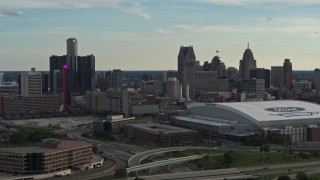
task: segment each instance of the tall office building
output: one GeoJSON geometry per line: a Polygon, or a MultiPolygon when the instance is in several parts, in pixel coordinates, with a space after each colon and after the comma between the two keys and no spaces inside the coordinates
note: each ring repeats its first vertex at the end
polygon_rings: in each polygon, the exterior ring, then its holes
{"type": "Polygon", "coordinates": [[[176,80],[178,79],[174,77],[170,77],[169,79],[168,77],[166,88],[166,92],[168,97],[175,98],[179,98],[180,96],[180,84],[179,80],[176,80]]]}
{"type": "Polygon", "coordinates": [[[217,71],[197,71],[195,74],[195,96],[196,98],[200,97],[201,92],[216,92],[217,90],[217,82],[218,78],[217,75],[217,71]]]}
{"type": "Polygon", "coordinates": [[[276,88],[282,88],[282,87],[283,82],[282,84],[283,77],[282,79],[283,75],[283,67],[281,66],[271,66],[271,85],[276,88]]]}
{"type": "Polygon", "coordinates": [[[239,74],[239,72],[237,68],[233,67],[228,67],[226,70],[226,75],[227,79],[234,79],[238,78],[239,74]]]}
{"type": "Polygon", "coordinates": [[[116,89],[122,89],[123,83],[123,75],[121,70],[119,69],[115,69],[112,71],[111,78],[111,83],[110,87],[116,89]]]}
{"type": "Polygon", "coordinates": [[[49,79],[49,75],[47,74],[43,74],[42,77],[42,92],[43,94],[48,92],[49,87],[48,83],[49,79]]]}
{"type": "Polygon", "coordinates": [[[212,70],[217,72],[217,76],[219,79],[222,75],[221,69],[220,66],[221,62],[219,56],[214,56],[211,62],[212,66],[212,70]]]}
{"type": "Polygon", "coordinates": [[[91,91],[95,89],[95,66],[95,56],[91,55],[87,55],[89,56],[79,56],[78,59],[78,89],[84,91],[89,90],[91,91]]]}
{"type": "Polygon", "coordinates": [[[78,43],[77,39],[73,38],[70,38],[66,40],[67,42],[67,55],[74,56],[78,56],[78,43]]]}
{"type": "Polygon", "coordinates": [[[182,84],[183,92],[183,96],[187,95],[186,94],[186,83],[187,85],[186,79],[186,75],[187,73],[185,69],[186,69],[186,64],[187,62],[191,62],[196,61],[196,57],[192,46],[186,47],[181,46],[180,49],[178,57],[178,79],[181,84],[182,84]]]}
{"type": "Polygon", "coordinates": [[[63,70],[63,66],[66,65],[68,66],[68,87],[69,85],[72,92],[77,91],[83,92],[87,90],[94,90],[95,86],[95,58],[93,55],[83,56],[78,56],[78,43],[77,39],[73,38],[66,39],[67,47],[67,54],[63,56],[51,56],[50,59],[50,90],[53,91],[59,89],[59,88],[54,87],[54,71],[59,70],[62,74],[63,70]]]}
{"type": "Polygon", "coordinates": [[[250,73],[250,79],[254,78],[257,79],[264,79],[265,81],[265,88],[270,88],[270,71],[271,70],[262,68],[258,68],[254,70],[251,70],[250,73]]]}
{"type": "MultiPolygon", "coordinates": [[[[185,93],[185,97],[188,99],[189,98],[195,99],[196,85],[195,75],[197,70],[197,68],[199,65],[199,61],[187,61],[185,64],[185,84],[184,88],[182,85],[182,87],[185,93]]],[[[183,86],[183,83],[182,84],[183,86]]]]}
{"type": "Polygon", "coordinates": [[[285,59],[284,63],[283,64],[283,87],[289,89],[293,83],[293,78],[292,63],[291,64],[290,59],[285,59]]]}
{"type": "Polygon", "coordinates": [[[50,91],[54,91],[54,89],[58,89],[54,86],[55,79],[54,81],[55,74],[54,76],[55,70],[60,70],[58,71],[62,72],[63,65],[66,65],[66,62],[67,56],[63,55],[65,56],[51,56],[50,59],[50,72],[49,77],[50,81],[49,79],[50,85],[50,91]]]}
{"type": "Polygon", "coordinates": [[[68,72],[69,71],[68,75],[71,80],[71,87],[73,90],[78,89],[79,89],[78,79],[77,74],[78,76],[78,43],[77,39],[73,38],[70,38],[66,40],[67,48],[67,64],[69,68],[68,72]]]}
{"type": "Polygon", "coordinates": [[[256,60],[255,60],[252,52],[250,48],[249,49],[249,44],[248,42],[248,46],[243,55],[243,57],[241,61],[240,59],[239,75],[242,80],[246,80],[250,79],[250,70],[253,70],[257,68],[256,65],[256,60]]]}
{"type": "Polygon", "coordinates": [[[4,81],[4,73],[2,72],[0,72],[0,86],[2,86],[4,81]]]}
{"type": "Polygon", "coordinates": [[[316,92],[319,93],[320,91],[320,69],[316,68],[314,71],[313,84],[314,82],[314,89],[316,89],[316,92]]]}
{"type": "Polygon", "coordinates": [[[42,76],[41,72],[36,72],[34,67],[33,69],[32,67],[31,71],[27,72],[22,72],[20,78],[20,91],[22,96],[35,95],[42,95],[42,76]]]}
{"type": "Polygon", "coordinates": [[[52,90],[54,94],[59,94],[57,93],[62,92],[62,72],[60,70],[56,69],[55,71],[54,69],[52,81],[53,81],[53,89],[50,90],[52,90]]]}

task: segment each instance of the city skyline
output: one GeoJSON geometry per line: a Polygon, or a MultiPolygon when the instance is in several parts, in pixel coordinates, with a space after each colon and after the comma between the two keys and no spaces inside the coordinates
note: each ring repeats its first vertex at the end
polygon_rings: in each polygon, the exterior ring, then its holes
{"type": "Polygon", "coordinates": [[[177,58],[180,46],[193,46],[198,61],[202,64],[206,61],[210,61],[218,50],[222,61],[229,67],[239,68],[239,62],[249,42],[250,47],[257,62],[257,68],[269,68],[273,66],[281,66],[285,58],[291,60],[293,70],[313,70],[320,65],[317,60],[320,55],[319,47],[320,17],[318,10],[320,2],[313,0],[282,0],[278,1],[230,0],[186,0],[182,2],[177,0],[165,1],[139,0],[108,0],[102,1],[94,0],[89,2],[82,0],[54,1],[44,0],[40,2],[33,0],[13,0],[5,2],[0,2],[0,38],[1,42],[0,49],[0,62],[5,65],[0,70],[29,70],[31,66],[43,71],[49,69],[48,60],[51,55],[66,55],[65,40],[69,38],[78,38],[78,49],[79,55],[94,54],[96,58],[96,70],[103,70],[120,69],[127,70],[177,70],[177,58]]]}

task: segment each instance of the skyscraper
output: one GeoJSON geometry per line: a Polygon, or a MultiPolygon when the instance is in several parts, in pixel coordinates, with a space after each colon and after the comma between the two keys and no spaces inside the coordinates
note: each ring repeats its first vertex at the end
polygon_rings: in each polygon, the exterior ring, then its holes
{"type": "Polygon", "coordinates": [[[248,46],[243,55],[243,57],[241,61],[240,59],[239,75],[242,80],[246,80],[250,79],[250,70],[253,70],[257,68],[256,65],[256,60],[255,60],[252,52],[250,48],[249,49],[249,44],[248,42],[248,46]]]}
{"type": "Polygon", "coordinates": [[[89,56],[79,56],[78,59],[78,89],[83,91],[90,90],[90,91],[94,90],[95,86],[95,56],[91,55],[87,55],[89,56]]]}
{"type": "Polygon", "coordinates": [[[123,83],[123,75],[121,70],[119,69],[115,69],[112,71],[111,78],[111,83],[110,87],[114,88],[115,89],[122,89],[123,83]]]}
{"type": "Polygon", "coordinates": [[[50,90],[53,91],[61,88],[54,87],[54,71],[59,70],[62,74],[63,70],[63,66],[66,65],[68,66],[68,86],[70,86],[70,91],[75,92],[73,91],[78,91],[83,92],[87,90],[94,90],[95,86],[95,58],[93,55],[83,56],[78,56],[78,43],[77,39],[73,38],[66,39],[67,47],[67,54],[63,56],[50,56],[50,90]]]}
{"type": "MultiPolygon", "coordinates": [[[[59,70],[62,74],[63,66],[64,65],[65,65],[67,61],[67,56],[63,55],[65,56],[51,56],[50,59],[50,72],[49,77],[50,81],[49,79],[50,85],[50,91],[54,92],[54,89],[60,89],[56,87],[55,88],[55,83],[53,82],[55,82],[54,78],[55,76],[54,74],[55,70],[59,70]]],[[[62,85],[58,85],[59,87],[62,85]]]]}
{"type": "Polygon", "coordinates": [[[2,72],[0,72],[0,86],[2,86],[4,81],[4,73],[2,72]]]}
{"type": "Polygon", "coordinates": [[[78,56],[78,43],[77,39],[73,38],[70,38],[66,40],[67,42],[67,55],[74,56],[78,56]]]}
{"type": "Polygon", "coordinates": [[[292,64],[290,61],[290,59],[285,59],[284,63],[283,64],[283,86],[284,88],[288,88],[289,89],[293,83],[293,79],[292,64]]]}
{"type": "Polygon", "coordinates": [[[314,75],[313,79],[314,87],[315,88],[317,93],[319,93],[320,91],[320,69],[316,68],[314,71],[314,75]]]}
{"type": "Polygon", "coordinates": [[[281,66],[271,66],[271,85],[276,88],[282,88],[283,80],[283,67],[281,66]]]}
{"type": "Polygon", "coordinates": [[[251,70],[250,73],[250,78],[260,79],[264,79],[265,81],[265,88],[270,88],[270,71],[271,70],[262,68],[258,68],[254,70],[251,70]]]}
{"type": "Polygon", "coordinates": [[[217,72],[217,76],[218,78],[222,77],[222,72],[220,64],[221,66],[221,62],[219,56],[214,56],[211,62],[212,66],[212,70],[217,72]]]}
{"type": "Polygon", "coordinates": [[[185,96],[186,88],[186,83],[187,85],[186,78],[186,70],[185,72],[186,66],[186,62],[191,62],[196,61],[196,57],[192,46],[187,47],[181,46],[180,49],[178,57],[178,79],[181,84],[182,84],[183,92],[183,96],[185,96]]]}

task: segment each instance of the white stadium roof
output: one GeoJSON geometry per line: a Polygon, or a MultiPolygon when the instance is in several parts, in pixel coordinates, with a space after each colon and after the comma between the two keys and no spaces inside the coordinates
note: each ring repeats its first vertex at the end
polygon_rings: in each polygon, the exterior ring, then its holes
{"type": "Polygon", "coordinates": [[[236,114],[243,117],[248,120],[257,124],[263,124],[269,122],[269,123],[279,121],[294,121],[306,119],[311,120],[317,120],[316,122],[320,123],[320,105],[308,102],[303,101],[289,100],[281,100],[277,101],[269,101],[247,102],[238,102],[216,103],[193,103],[188,105],[188,108],[199,107],[203,106],[207,107],[211,107],[215,109],[222,109],[236,114]]]}

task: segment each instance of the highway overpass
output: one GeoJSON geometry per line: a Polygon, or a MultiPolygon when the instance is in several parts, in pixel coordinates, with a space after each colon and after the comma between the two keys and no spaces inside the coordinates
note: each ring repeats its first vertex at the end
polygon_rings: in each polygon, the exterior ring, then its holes
{"type": "Polygon", "coordinates": [[[130,172],[142,170],[147,169],[158,167],[174,164],[185,162],[193,160],[200,159],[206,155],[192,155],[194,156],[189,156],[177,158],[174,158],[167,160],[158,161],[149,163],[136,166],[127,168],[127,172],[130,173],[130,172]]]}
{"type": "Polygon", "coordinates": [[[140,165],[141,161],[142,161],[147,158],[153,155],[161,154],[170,152],[181,151],[192,149],[197,149],[202,150],[200,149],[207,150],[210,148],[199,146],[186,146],[184,147],[174,147],[162,148],[145,151],[137,154],[131,157],[128,161],[128,166],[131,167],[137,166],[140,165]]]}

